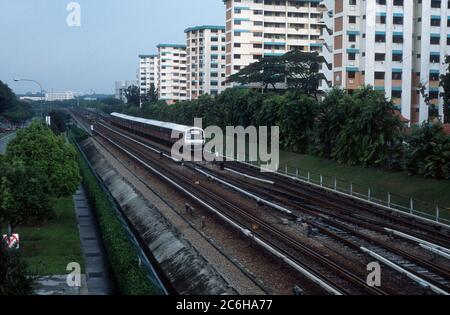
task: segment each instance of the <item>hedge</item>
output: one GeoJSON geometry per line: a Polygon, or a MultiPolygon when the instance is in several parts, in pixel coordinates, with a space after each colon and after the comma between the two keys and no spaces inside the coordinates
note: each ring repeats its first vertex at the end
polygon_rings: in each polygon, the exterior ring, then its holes
{"type": "Polygon", "coordinates": [[[82,177],[82,182],[87,194],[90,204],[95,212],[99,224],[100,230],[118,290],[120,294],[127,295],[152,295],[157,294],[157,290],[152,285],[147,277],[143,268],[139,266],[139,262],[136,253],[121,224],[116,216],[109,200],[83,157],[79,153],[78,160],[82,177]]]}

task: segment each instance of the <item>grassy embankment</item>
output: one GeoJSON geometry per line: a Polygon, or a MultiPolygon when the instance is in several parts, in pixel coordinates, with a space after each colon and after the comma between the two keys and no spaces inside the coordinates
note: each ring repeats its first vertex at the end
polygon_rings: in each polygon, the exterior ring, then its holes
{"type": "Polygon", "coordinates": [[[55,218],[41,225],[31,226],[19,226],[15,231],[20,234],[21,243],[20,243],[23,256],[28,265],[28,273],[35,275],[60,275],[67,274],[66,268],[68,263],[75,262],[79,262],[84,271],[84,262],[82,253],[74,208],[73,197],[57,199],[53,203],[55,214],[55,218]]]}

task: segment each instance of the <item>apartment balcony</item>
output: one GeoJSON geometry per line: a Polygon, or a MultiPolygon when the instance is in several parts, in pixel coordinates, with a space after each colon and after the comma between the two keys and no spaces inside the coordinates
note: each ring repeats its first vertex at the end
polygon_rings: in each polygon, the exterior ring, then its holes
{"type": "Polygon", "coordinates": [[[308,35],[309,37],[310,32],[308,28],[288,28],[287,32],[288,34],[297,35],[308,35]]]}
{"type": "Polygon", "coordinates": [[[286,16],[284,15],[282,16],[264,16],[263,22],[266,23],[280,23],[285,24],[286,22],[286,16]]]}

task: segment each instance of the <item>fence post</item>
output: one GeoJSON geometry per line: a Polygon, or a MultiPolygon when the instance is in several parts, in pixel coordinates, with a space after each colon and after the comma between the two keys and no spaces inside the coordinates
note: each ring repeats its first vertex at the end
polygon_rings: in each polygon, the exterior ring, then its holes
{"type": "Polygon", "coordinates": [[[388,192],[388,199],[387,204],[388,202],[388,208],[391,208],[391,194],[392,193],[388,192]]]}
{"type": "Polygon", "coordinates": [[[436,207],[436,222],[438,222],[439,224],[440,220],[440,209],[438,204],[436,207]]]}
{"type": "Polygon", "coordinates": [[[370,186],[368,189],[368,200],[371,201],[371,196],[372,194],[370,186]]]}
{"type": "Polygon", "coordinates": [[[288,167],[289,166],[285,165],[285,174],[288,175],[288,167]]]}
{"type": "Polygon", "coordinates": [[[337,191],[337,179],[335,176],[334,183],[334,190],[337,191]]]}
{"type": "Polygon", "coordinates": [[[310,183],[311,179],[311,174],[309,170],[308,172],[308,183],[310,183]]]}
{"type": "Polygon", "coordinates": [[[323,186],[323,175],[320,175],[320,184],[322,188],[323,186]]]}
{"type": "Polygon", "coordinates": [[[412,197],[410,200],[410,213],[413,214],[414,210],[414,201],[412,197]]]}
{"type": "Polygon", "coordinates": [[[299,170],[300,169],[296,168],[296,177],[299,178],[299,170]]]}
{"type": "Polygon", "coordinates": [[[350,195],[353,196],[353,184],[351,181],[350,186],[350,195]]]}

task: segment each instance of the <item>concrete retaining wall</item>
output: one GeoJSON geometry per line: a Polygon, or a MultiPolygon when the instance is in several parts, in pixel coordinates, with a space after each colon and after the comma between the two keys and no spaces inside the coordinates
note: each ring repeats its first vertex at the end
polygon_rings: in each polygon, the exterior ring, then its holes
{"type": "Polygon", "coordinates": [[[233,293],[227,283],[217,272],[178,232],[162,215],[156,207],[137,193],[129,183],[125,181],[122,177],[105,159],[92,142],[92,139],[86,139],[81,146],[94,169],[102,179],[128,219],[144,241],[167,277],[179,294],[198,295],[216,295],[233,293]]]}

